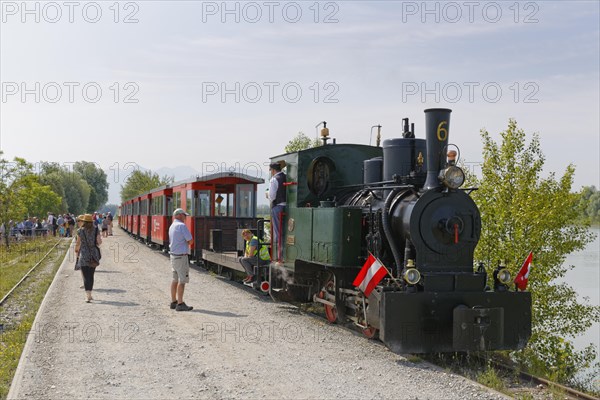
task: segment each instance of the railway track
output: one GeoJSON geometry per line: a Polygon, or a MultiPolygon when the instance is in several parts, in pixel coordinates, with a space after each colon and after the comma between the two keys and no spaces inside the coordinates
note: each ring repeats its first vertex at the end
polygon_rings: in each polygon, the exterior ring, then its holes
{"type": "Polygon", "coordinates": [[[24,275],[6,294],[0,301],[0,306],[2,306],[5,302],[15,291],[36,269],[52,252],[61,242],[62,238],[55,243],[52,247],[33,267],[27,271],[24,275]]]}
{"type": "Polygon", "coordinates": [[[490,361],[495,368],[501,370],[513,373],[517,372],[520,379],[532,383],[536,385],[540,385],[548,389],[553,389],[566,395],[571,399],[594,400],[600,400],[599,397],[594,396],[577,390],[543,378],[522,371],[518,371],[514,368],[499,361],[491,359],[490,361]]]}
{"type": "Polygon", "coordinates": [[[439,355],[427,355],[422,357],[427,361],[444,368],[450,368],[454,370],[458,370],[460,374],[473,378],[480,374],[486,365],[492,367],[495,371],[500,372],[499,377],[504,384],[504,389],[499,390],[508,395],[518,398],[544,399],[557,398],[573,400],[600,400],[598,397],[591,394],[582,392],[578,390],[520,370],[518,367],[509,365],[501,361],[494,358],[493,354],[488,356],[482,356],[475,354],[458,353],[451,365],[439,355]],[[518,378],[516,384],[514,378],[518,378]]]}

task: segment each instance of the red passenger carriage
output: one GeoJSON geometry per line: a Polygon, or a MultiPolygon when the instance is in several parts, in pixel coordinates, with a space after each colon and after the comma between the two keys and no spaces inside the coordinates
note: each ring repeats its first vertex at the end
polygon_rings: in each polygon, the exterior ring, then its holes
{"type": "Polygon", "coordinates": [[[192,179],[174,184],[172,198],[173,209],[182,208],[190,215],[185,218],[185,223],[194,237],[194,242],[191,247],[192,258],[200,259],[202,255],[202,249],[214,248],[214,241],[220,242],[219,247],[225,246],[237,250],[238,229],[256,227],[256,198],[257,184],[264,183],[263,179],[239,173],[231,172],[227,173],[218,173],[192,179]]]}
{"type": "MultiPolygon", "coordinates": [[[[185,218],[185,223],[194,237],[194,241],[191,247],[191,258],[199,261],[202,257],[202,251],[216,250],[238,252],[240,230],[247,228],[255,229],[258,221],[256,217],[257,184],[264,183],[263,179],[235,172],[224,172],[191,179],[158,188],[123,203],[122,208],[127,215],[126,230],[134,236],[168,250],[168,230],[171,223],[174,209],[181,208],[191,215],[185,218]]],[[[241,269],[238,263],[234,269],[241,269]]]]}

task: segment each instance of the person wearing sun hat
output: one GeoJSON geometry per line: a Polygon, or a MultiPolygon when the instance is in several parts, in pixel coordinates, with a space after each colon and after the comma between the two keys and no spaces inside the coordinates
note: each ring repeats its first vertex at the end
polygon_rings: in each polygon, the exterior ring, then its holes
{"type": "Polygon", "coordinates": [[[94,276],[97,264],[94,266],[94,261],[98,262],[100,259],[100,251],[98,247],[103,242],[98,229],[94,227],[92,214],[86,214],[77,218],[82,223],[82,227],[76,232],[76,239],[75,252],[77,256],[77,262],[76,266],[80,268],[83,278],[86,295],[86,302],[90,303],[92,299],[92,293],[94,282],[94,276]]]}
{"type": "Polygon", "coordinates": [[[183,299],[185,284],[189,282],[189,266],[188,251],[189,247],[193,242],[193,237],[184,222],[186,216],[190,216],[183,209],[177,208],[173,213],[173,221],[169,229],[170,262],[172,267],[171,298],[170,308],[179,311],[191,311],[193,307],[186,305],[183,299]]]}

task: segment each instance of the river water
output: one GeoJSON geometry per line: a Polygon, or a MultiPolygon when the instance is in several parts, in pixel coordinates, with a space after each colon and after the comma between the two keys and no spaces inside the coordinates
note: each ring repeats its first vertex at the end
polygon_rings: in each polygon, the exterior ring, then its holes
{"type": "MultiPolygon", "coordinates": [[[[580,300],[585,297],[589,298],[589,303],[598,306],[600,302],[600,228],[591,228],[590,230],[595,236],[594,241],[588,244],[584,250],[568,255],[564,265],[574,265],[575,267],[566,274],[564,281],[574,288],[578,294],[580,300]]],[[[591,343],[593,343],[598,354],[600,351],[600,326],[597,322],[584,334],[573,339],[573,343],[576,349],[579,350],[584,348],[591,343]]]]}

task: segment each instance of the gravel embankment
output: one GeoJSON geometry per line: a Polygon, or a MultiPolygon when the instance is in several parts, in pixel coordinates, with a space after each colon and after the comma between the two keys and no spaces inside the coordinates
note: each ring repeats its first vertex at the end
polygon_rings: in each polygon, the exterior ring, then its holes
{"type": "Polygon", "coordinates": [[[331,398],[450,399],[496,399],[504,397],[462,377],[442,371],[426,363],[412,363],[402,356],[392,353],[381,345],[309,315],[302,314],[292,305],[274,302],[241,285],[216,278],[203,271],[192,270],[190,283],[186,288],[185,301],[195,309],[190,312],[177,312],[169,309],[170,296],[168,292],[171,275],[168,258],[136,242],[116,228],[115,235],[104,240],[102,265],[97,270],[93,304],[85,303],[80,275],[69,262],[63,264],[43,303],[25,349],[9,397],[27,399],[97,398],[106,399],[226,398],[311,399],[331,398]]]}

